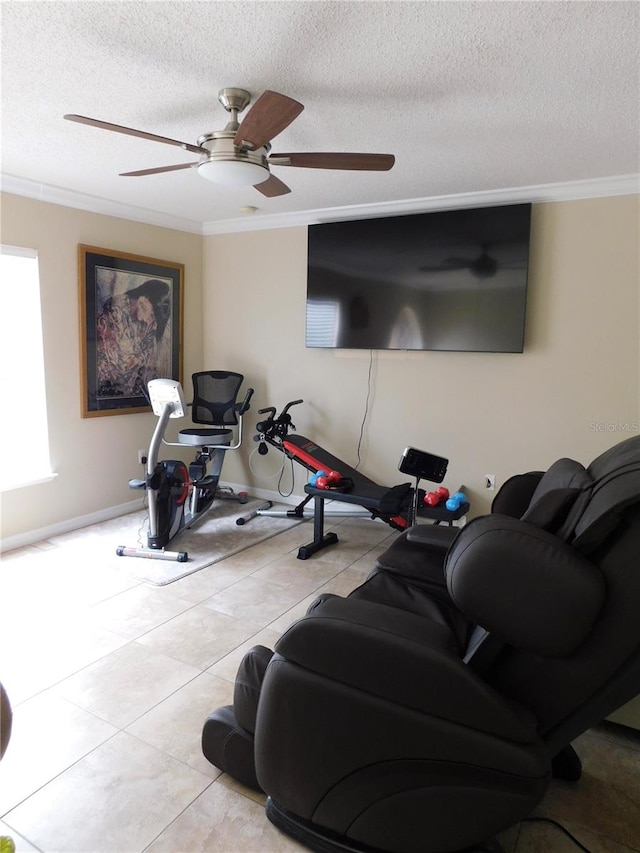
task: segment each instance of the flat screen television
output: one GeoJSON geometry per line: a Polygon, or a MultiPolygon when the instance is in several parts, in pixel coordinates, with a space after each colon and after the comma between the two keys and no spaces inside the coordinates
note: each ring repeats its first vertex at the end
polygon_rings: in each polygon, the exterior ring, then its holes
{"type": "Polygon", "coordinates": [[[306,328],[306,347],[518,353],[523,351],[531,213],[531,203],[504,206],[454,210],[310,225],[308,229],[308,262],[306,328]]]}

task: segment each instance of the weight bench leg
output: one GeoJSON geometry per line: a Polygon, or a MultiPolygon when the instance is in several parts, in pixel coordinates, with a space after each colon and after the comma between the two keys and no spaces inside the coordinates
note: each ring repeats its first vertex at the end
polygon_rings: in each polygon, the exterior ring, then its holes
{"type": "Polygon", "coordinates": [[[338,537],[334,532],[324,533],[324,498],[315,495],[314,500],[314,537],[313,542],[300,547],[297,555],[297,559],[304,560],[326,547],[338,542],[338,537]]]}

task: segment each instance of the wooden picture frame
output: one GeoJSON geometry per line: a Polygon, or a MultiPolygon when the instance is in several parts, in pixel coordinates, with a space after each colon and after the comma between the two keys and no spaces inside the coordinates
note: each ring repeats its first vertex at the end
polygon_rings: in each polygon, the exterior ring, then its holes
{"type": "Polygon", "coordinates": [[[156,378],[170,378],[182,382],[184,265],[81,244],[78,248],[80,313],[81,386],[82,418],[137,413],[151,411],[146,391],[148,380],[156,378]]]}

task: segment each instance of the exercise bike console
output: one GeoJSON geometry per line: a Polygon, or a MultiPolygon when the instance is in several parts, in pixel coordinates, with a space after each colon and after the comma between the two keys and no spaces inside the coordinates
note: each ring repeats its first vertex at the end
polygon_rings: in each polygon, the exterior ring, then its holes
{"type": "Polygon", "coordinates": [[[163,414],[163,411],[166,405],[170,409],[169,418],[180,418],[185,416],[187,409],[187,405],[184,398],[183,390],[179,382],[175,380],[161,378],[152,380],[148,383],[148,392],[154,414],[159,417],[163,414]]]}

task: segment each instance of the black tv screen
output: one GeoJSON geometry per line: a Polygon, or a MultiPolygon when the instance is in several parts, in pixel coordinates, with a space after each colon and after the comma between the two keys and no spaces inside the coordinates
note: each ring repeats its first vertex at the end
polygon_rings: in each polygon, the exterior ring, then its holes
{"type": "Polygon", "coordinates": [[[531,203],[505,206],[455,210],[310,225],[308,229],[308,259],[306,347],[455,351],[512,353],[523,352],[531,210],[531,203]]]}

